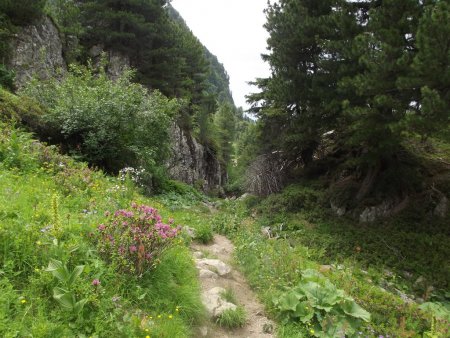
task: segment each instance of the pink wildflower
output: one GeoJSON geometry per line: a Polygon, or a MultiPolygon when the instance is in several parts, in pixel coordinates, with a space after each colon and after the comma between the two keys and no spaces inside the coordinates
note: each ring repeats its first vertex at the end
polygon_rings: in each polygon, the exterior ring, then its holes
{"type": "Polygon", "coordinates": [[[99,286],[101,283],[99,279],[94,279],[91,284],[94,286],[99,286]]]}

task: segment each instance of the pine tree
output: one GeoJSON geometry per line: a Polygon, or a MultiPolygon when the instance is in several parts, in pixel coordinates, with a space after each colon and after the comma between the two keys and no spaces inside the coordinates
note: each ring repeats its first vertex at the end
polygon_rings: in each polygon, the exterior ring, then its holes
{"type": "Polygon", "coordinates": [[[412,65],[412,69],[408,76],[402,79],[400,86],[415,88],[416,92],[411,110],[407,117],[410,130],[420,133],[424,138],[434,133],[449,130],[450,116],[450,4],[445,1],[436,1],[425,7],[423,15],[420,20],[417,34],[416,53],[412,65]]]}
{"type": "Polygon", "coordinates": [[[288,157],[301,158],[305,164],[312,160],[313,153],[319,142],[321,134],[329,130],[333,126],[335,104],[332,97],[336,83],[333,74],[323,67],[323,60],[328,57],[326,42],[332,40],[335,33],[333,29],[334,24],[332,19],[334,1],[282,0],[269,6],[266,11],[267,19],[266,29],[271,33],[268,42],[269,54],[262,57],[269,62],[272,70],[272,76],[268,79],[261,79],[256,82],[263,93],[249,96],[249,100],[254,103],[254,111],[261,118],[262,122],[264,139],[262,143],[268,145],[267,152],[271,149],[283,150],[288,157]],[[258,107],[257,102],[262,102],[262,106],[258,107]]]}

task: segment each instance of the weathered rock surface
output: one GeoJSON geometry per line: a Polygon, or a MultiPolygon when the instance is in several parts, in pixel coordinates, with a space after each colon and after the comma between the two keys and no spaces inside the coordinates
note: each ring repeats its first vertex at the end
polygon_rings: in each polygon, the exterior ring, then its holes
{"type": "Polygon", "coordinates": [[[332,210],[336,215],[340,217],[344,215],[345,215],[346,211],[346,207],[345,206],[341,207],[337,206],[333,201],[330,201],[330,205],[332,210]]]}
{"type": "Polygon", "coordinates": [[[199,272],[199,277],[202,278],[211,278],[213,279],[218,278],[218,274],[210,270],[204,269],[200,269],[199,272]]]}
{"type": "Polygon", "coordinates": [[[202,252],[198,251],[197,251],[193,253],[193,257],[196,259],[200,259],[204,257],[202,256],[204,256],[202,252]]]}
{"type": "Polygon", "coordinates": [[[440,218],[445,218],[448,212],[449,208],[449,202],[446,196],[442,196],[439,202],[433,211],[433,215],[440,218]]]}
{"type": "Polygon", "coordinates": [[[104,47],[101,45],[97,45],[92,47],[89,51],[89,55],[93,60],[95,65],[99,66],[102,61],[102,57],[104,57],[106,62],[106,72],[109,78],[113,80],[117,79],[127,70],[131,69],[131,64],[130,60],[128,56],[116,51],[112,50],[104,51],[104,47]]]}
{"type": "Polygon", "coordinates": [[[61,37],[57,28],[50,18],[44,17],[32,25],[23,28],[12,38],[11,45],[12,54],[7,65],[15,70],[15,85],[19,88],[23,86],[34,77],[41,79],[45,79],[56,76],[63,76],[66,72],[67,67],[63,55],[63,46],[61,37]]]}
{"type": "Polygon", "coordinates": [[[219,193],[222,186],[226,181],[226,172],[217,159],[215,154],[208,148],[200,144],[188,133],[184,131],[177,125],[173,125],[171,133],[171,142],[172,146],[170,159],[167,164],[169,174],[172,178],[188,184],[200,187],[205,191],[218,190],[219,193]]]}
{"type": "Polygon", "coordinates": [[[215,287],[207,291],[202,294],[202,301],[211,317],[216,318],[221,316],[224,311],[229,310],[236,310],[237,306],[223,299],[221,295],[227,291],[221,287],[215,287]]]}
{"type": "Polygon", "coordinates": [[[406,208],[409,202],[409,197],[406,197],[400,202],[394,199],[392,200],[387,200],[378,205],[365,208],[359,216],[360,222],[374,222],[375,220],[383,218],[394,215],[406,208]]]}
{"type": "Polygon", "coordinates": [[[220,276],[224,276],[228,275],[231,271],[231,269],[228,265],[221,261],[217,259],[210,259],[205,258],[201,259],[197,259],[196,262],[197,268],[202,269],[209,270],[215,272],[220,276]]]}
{"type": "Polygon", "coordinates": [[[185,234],[192,239],[195,239],[196,237],[196,233],[195,229],[187,226],[184,226],[182,229],[185,234]]]}

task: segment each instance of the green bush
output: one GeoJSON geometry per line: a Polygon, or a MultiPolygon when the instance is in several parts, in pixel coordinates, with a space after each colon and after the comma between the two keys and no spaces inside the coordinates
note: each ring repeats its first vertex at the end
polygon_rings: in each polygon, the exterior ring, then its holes
{"type": "Polygon", "coordinates": [[[320,202],[322,197],[321,191],[308,187],[300,185],[290,185],[284,189],[281,193],[268,196],[258,207],[259,212],[264,215],[273,215],[277,213],[292,212],[303,210],[310,210],[316,208],[320,202]]]}
{"type": "Polygon", "coordinates": [[[26,134],[17,129],[6,124],[0,121],[0,168],[15,169],[19,169],[26,172],[38,168],[38,154],[34,146],[34,142],[29,134],[26,134]]]}
{"type": "Polygon", "coordinates": [[[141,203],[156,205],[166,215],[163,205],[137,194],[135,189],[130,190],[120,180],[105,175],[56,152],[55,147],[47,147],[32,138],[30,134],[14,127],[6,122],[0,122],[0,225],[0,337],[84,337],[88,336],[141,337],[149,336],[192,337],[192,326],[203,320],[203,308],[201,303],[198,276],[188,248],[182,243],[175,243],[159,257],[157,266],[144,278],[136,278],[132,275],[118,273],[116,266],[101,258],[94,242],[95,225],[106,222],[105,211],[120,209],[137,199],[141,203]]]}
{"type": "Polygon", "coordinates": [[[32,100],[23,97],[19,97],[11,93],[4,89],[0,88],[0,121],[8,121],[13,120],[19,122],[28,128],[39,133],[43,133],[45,129],[45,125],[42,119],[43,113],[42,109],[32,100]]]}
{"type": "Polygon", "coordinates": [[[102,69],[98,75],[90,69],[71,65],[69,74],[60,82],[53,79],[45,82],[33,81],[26,87],[23,93],[35,99],[48,110],[42,117],[46,124],[47,132],[52,138],[52,142],[63,143],[67,151],[77,155],[83,160],[111,172],[116,172],[125,166],[143,167],[150,172],[155,167],[162,166],[169,151],[169,127],[178,108],[177,101],[168,99],[158,92],[148,93],[143,86],[131,82],[132,72],[126,72],[116,81],[109,80],[102,69]]]}
{"type": "Polygon", "coordinates": [[[15,75],[13,71],[7,69],[5,65],[1,64],[0,65],[0,88],[3,88],[1,87],[11,90],[15,89],[14,88],[14,77],[15,75]]]}
{"type": "Polygon", "coordinates": [[[115,265],[119,271],[141,276],[146,272],[154,268],[158,263],[162,255],[174,242],[181,228],[173,228],[171,225],[173,221],[168,224],[162,223],[162,219],[157,210],[151,207],[144,205],[137,206],[134,202],[131,210],[117,210],[113,215],[108,215],[107,221],[97,226],[98,236],[97,247],[100,255],[107,261],[115,265]]]}
{"type": "Polygon", "coordinates": [[[195,231],[195,239],[196,239],[205,244],[210,243],[213,239],[214,234],[213,233],[211,225],[208,223],[201,223],[196,226],[195,231]]]}

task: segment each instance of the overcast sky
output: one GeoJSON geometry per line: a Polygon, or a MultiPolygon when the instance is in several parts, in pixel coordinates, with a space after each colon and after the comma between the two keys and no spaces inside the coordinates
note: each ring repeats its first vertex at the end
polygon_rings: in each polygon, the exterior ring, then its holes
{"type": "Polygon", "coordinates": [[[248,85],[247,81],[253,81],[258,77],[266,77],[270,74],[268,65],[262,61],[260,55],[266,52],[266,41],[268,34],[262,26],[265,22],[265,16],[263,12],[268,0],[172,0],[171,4],[180,14],[193,32],[199,39],[223,64],[230,77],[230,86],[236,106],[241,106],[245,109],[250,108],[245,102],[245,95],[258,90],[248,85]]]}

